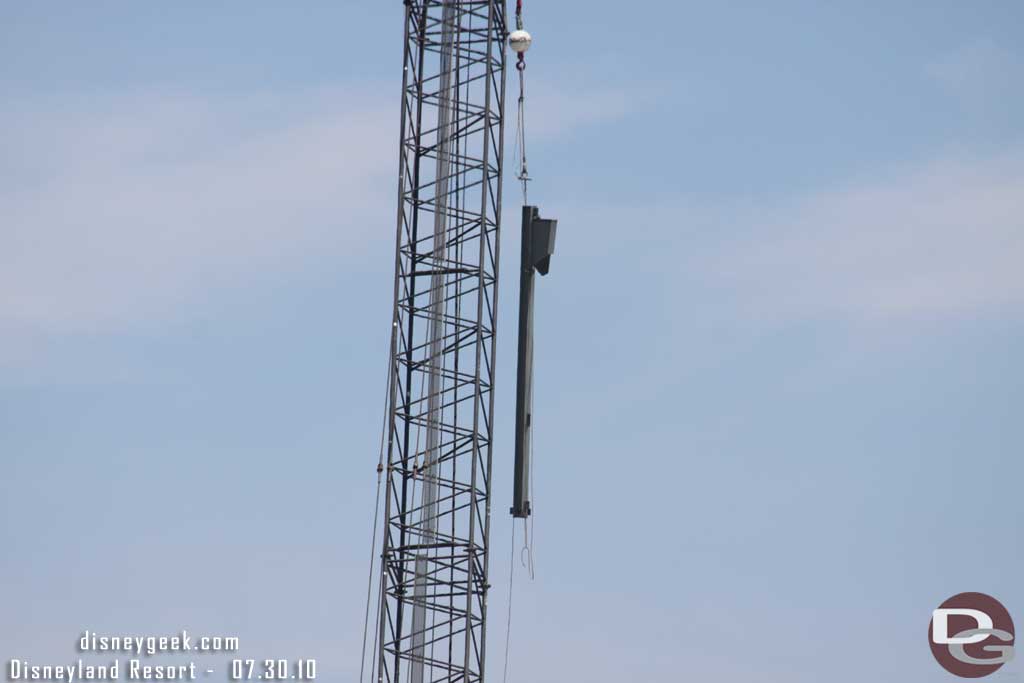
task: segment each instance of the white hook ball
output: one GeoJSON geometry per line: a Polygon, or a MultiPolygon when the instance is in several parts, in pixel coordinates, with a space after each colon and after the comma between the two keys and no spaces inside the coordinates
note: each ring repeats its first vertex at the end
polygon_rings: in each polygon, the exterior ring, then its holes
{"type": "Polygon", "coordinates": [[[516,30],[509,35],[509,44],[512,50],[519,54],[525,53],[529,48],[532,42],[532,37],[526,30],[516,30]]]}

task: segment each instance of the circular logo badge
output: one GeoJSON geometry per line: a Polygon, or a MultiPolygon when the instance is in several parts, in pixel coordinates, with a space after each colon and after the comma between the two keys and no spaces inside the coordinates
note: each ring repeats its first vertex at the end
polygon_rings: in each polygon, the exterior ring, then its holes
{"type": "Polygon", "coordinates": [[[956,595],[948,599],[933,612],[928,634],[931,650],[938,663],[950,673],[965,678],[979,678],[992,674],[1014,657],[1014,626],[1010,614],[998,600],[982,593],[969,592],[956,595]]]}

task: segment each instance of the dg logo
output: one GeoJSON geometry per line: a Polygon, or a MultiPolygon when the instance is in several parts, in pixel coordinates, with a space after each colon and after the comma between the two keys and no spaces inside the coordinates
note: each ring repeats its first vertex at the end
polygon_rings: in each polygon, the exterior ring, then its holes
{"type": "Polygon", "coordinates": [[[1000,602],[988,595],[972,592],[959,594],[945,601],[939,608],[934,610],[929,628],[929,642],[933,655],[940,665],[952,674],[966,678],[979,678],[992,674],[1014,658],[1014,625],[1009,613],[1000,602]]]}

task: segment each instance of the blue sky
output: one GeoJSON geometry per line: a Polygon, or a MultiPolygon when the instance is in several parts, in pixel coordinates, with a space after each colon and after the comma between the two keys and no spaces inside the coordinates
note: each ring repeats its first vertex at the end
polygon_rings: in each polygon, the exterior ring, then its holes
{"type": "MultiPolygon", "coordinates": [[[[855,3],[540,3],[528,1],[531,199],[560,220],[558,252],[539,293],[536,406],[536,581],[516,575],[511,680],[898,681],[944,681],[925,644],[929,612],[955,592],[988,591],[1024,621],[1023,422],[1024,263],[1024,9],[1011,2],[855,3]]],[[[58,663],[72,659],[80,631],[157,633],[179,629],[238,635],[246,657],[317,657],[324,680],[356,679],[390,308],[402,3],[352,3],[8,3],[0,9],[0,433],[2,527],[0,655],[58,663]]],[[[514,272],[505,262],[502,297],[495,510],[507,509],[514,395],[514,272]]],[[[492,539],[491,677],[501,674],[511,521],[500,515],[492,539]]],[[[504,254],[515,254],[518,206],[507,215],[504,254]]]]}

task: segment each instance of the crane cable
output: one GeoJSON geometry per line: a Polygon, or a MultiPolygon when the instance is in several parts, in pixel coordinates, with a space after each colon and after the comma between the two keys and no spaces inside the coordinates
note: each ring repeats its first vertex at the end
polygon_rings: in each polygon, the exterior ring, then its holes
{"type": "MultiPolygon", "coordinates": [[[[528,571],[530,580],[535,580],[534,551],[534,524],[536,516],[536,491],[534,483],[534,441],[533,437],[534,431],[534,421],[531,413],[530,419],[531,425],[529,431],[529,446],[527,455],[528,461],[529,490],[531,491],[531,509],[529,517],[523,519],[523,546],[520,552],[520,561],[524,569],[528,571]]],[[[533,406],[533,382],[530,386],[530,394],[528,400],[528,405],[533,406]]],[[[532,347],[530,351],[531,357],[530,363],[533,367],[532,347]]]]}
{"type": "MultiPolygon", "coordinates": [[[[527,185],[530,180],[527,167],[525,139],[525,49],[517,51],[517,60],[516,67],[519,78],[519,92],[517,112],[517,123],[515,147],[519,162],[519,168],[517,178],[522,186],[523,204],[528,205],[527,192],[527,185]]],[[[517,0],[516,9],[516,25],[517,31],[523,31],[522,0],[517,0]]]]}
{"type": "Polygon", "coordinates": [[[512,538],[511,542],[512,548],[510,559],[507,614],[505,647],[503,683],[507,683],[509,674],[509,663],[512,617],[512,596],[515,565],[515,525],[513,522],[512,529],[512,538]]]}
{"type": "MultiPolygon", "coordinates": [[[[523,206],[528,205],[528,184],[531,179],[527,168],[525,121],[525,52],[530,42],[529,34],[525,34],[525,44],[520,46],[512,45],[517,54],[516,68],[519,78],[519,93],[517,111],[517,122],[514,152],[519,164],[517,177],[522,187],[523,206]]],[[[508,683],[512,620],[513,592],[515,569],[515,559],[517,554],[515,524],[512,527],[509,573],[508,599],[504,661],[503,682],[508,683]]],[[[533,519],[523,521],[524,544],[520,554],[520,561],[532,580],[534,576],[533,547],[533,519]]],[[[523,19],[523,0],[516,0],[516,33],[525,33],[523,19]]],[[[530,457],[532,461],[532,430],[531,438],[530,457]]],[[[532,488],[532,466],[530,470],[532,488]]]]}
{"type": "MultiPolygon", "coordinates": [[[[387,432],[387,425],[388,407],[392,376],[392,356],[389,349],[387,360],[387,378],[382,419],[379,448],[379,458],[376,470],[377,475],[375,508],[371,546],[369,574],[367,584],[367,592],[361,653],[359,682],[363,681],[366,659],[366,647],[368,638],[370,607],[372,601],[374,570],[376,566],[376,545],[381,505],[381,491],[383,478],[385,453],[384,445],[387,432]]],[[[370,680],[372,680],[376,665],[375,659],[371,669],[370,680]]],[[[376,650],[377,633],[376,629],[373,649],[376,650]]],[[[393,331],[397,326],[397,321],[393,321],[392,325],[393,331]]],[[[380,604],[378,602],[377,613],[379,618],[380,604]]]]}

